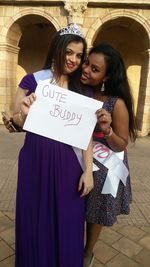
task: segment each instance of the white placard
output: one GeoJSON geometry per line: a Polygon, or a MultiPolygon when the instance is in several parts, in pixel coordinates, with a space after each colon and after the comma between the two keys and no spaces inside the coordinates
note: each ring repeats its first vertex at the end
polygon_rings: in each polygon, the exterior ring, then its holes
{"type": "Polygon", "coordinates": [[[98,101],[88,97],[84,96],[63,88],[57,86],[50,83],[50,80],[45,80],[43,81],[39,81],[35,92],[37,97],[36,101],[31,106],[23,128],[24,130],[38,134],[79,148],[86,150],[87,148],[93,131],[97,120],[95,114],[96,110],[102,107],[103,102],[98,101]]]}

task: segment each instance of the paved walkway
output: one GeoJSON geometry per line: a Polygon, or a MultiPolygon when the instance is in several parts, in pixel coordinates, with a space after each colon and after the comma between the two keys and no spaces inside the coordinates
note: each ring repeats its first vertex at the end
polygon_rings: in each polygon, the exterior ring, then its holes
{"type": "MultiPolygon", "coordinates": [[[[120,216],[117,223],[112,228],[104,228],[101,234],[95,250],[96,259],[93,267],[150,267],[150,137],[145,138],[139,138],[135,145],[129,145],[129,160],[132,179],[133,201],[130,215],[126,216],[120,216]]],[[[14,218],[16,186],[17,166],[17,159],[19,150],[23,142],[24,137],[23,133],[10,134],[5,130],[3,126],[0,126],[0,267],[14,267],[14,246],[15,241],[14,234],[14,218]]]]}

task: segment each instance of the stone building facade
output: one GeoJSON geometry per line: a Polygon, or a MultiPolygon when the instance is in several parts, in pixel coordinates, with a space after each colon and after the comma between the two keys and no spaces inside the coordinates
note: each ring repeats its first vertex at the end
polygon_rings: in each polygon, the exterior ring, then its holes
{"type": "MultiPolygon", "coordinates": [[[[89,48],[94,44],[104,41],[111,43],[116,48],[120,51],[124,59],[127,70],[129,81],[131,86],[135,104],[135,111],[138,123],[139,131],[142,136],[148,135],[150,131],[150,38],[150,0],[100,0],[75,0],[58,1],[50,0],[0,0],[0,111],[6,110],[10,114],[12,114],[14,98],[18,82],[22,78],[24,74],[41,69],[44,63],[52,36],[58,30],[69,22],[77,22],[80,26],[85,35],[89,48]]],[[[1,116],[0,123],[2,123],[1,116]]]]}

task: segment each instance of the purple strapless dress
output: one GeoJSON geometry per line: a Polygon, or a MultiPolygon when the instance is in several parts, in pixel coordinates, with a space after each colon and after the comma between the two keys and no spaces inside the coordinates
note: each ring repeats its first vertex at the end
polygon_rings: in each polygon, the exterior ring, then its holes
{"type": "MultiPolygon", "coordinates": [[[[16,207],[16,267],[83,267],[84,239],[84,198],[81,198],[78,189],[78,184],[82,171],[76,155],[71,146],[62,143],[57,141],[28,132],[26,135],[24,144],[19,155],[18,181],[16,207]]],[[[23,78],[19,86],[23,89],[29,88],[30,93],[36,89],[37,82],[33,74],[29,74],[23,78]]]]}

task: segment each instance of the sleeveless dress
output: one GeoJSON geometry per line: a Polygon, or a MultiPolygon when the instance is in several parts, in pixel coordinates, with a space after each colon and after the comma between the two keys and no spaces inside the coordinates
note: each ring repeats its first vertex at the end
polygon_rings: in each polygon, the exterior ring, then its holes
{"type": "MultiPolygon", "coordinates": [[[[84,222],[85,216],[84,211],[85,209],[84,200],[78,191],[78,183],[82,173],[82,169],[75,153],[71,146],[65,144],[27,131],[24,144],[19,155],[18,180],[17,190],[16,209],[16,267],[83,267],[84,239],[84,222]]],[[[29,89],[29,94],[35,91],[38,80],[46,79],[50,78],[50,71],[46,70],[31,74],[29,74],[24,77],[19,85],[23,89],[29,89]]]]}
{"type": "MultiPolygon", "coordinates": [[[[116,222],[118,214],[129,214],[130,209],[129,208],[131,200],[131,193],[130,174],[127,178],[127,182],[125,187],[121,180],[117,191],[117,195],[115,198],[110,194],[101,194],[102,189],[107,175],[108,169],[103,165],[95,159],[94,158],[94,162],[99,168],[99,170],[94,172],[94,189],[90,192],[86,198],[86,221],[89,223],[94,223],[99,224],[105,226],[111,226],[116,222]]],[[[115,104],[117,99],[116,97],[108,97],[104,103],[103,106],[108,112],[112,113],[115,104]]],[[[94,141],[98,141],[102,143],[106,146],[109,147],[105,138],[101,138],[93,137],[94,141]]],[[[123,161],[126,167],[129,169],[127,155],[127,150],[125,150],[124,153],[124,157],[123,161]]],[[[97,126],[95,130],[95,132],[99,131],[97,126]]]]}

